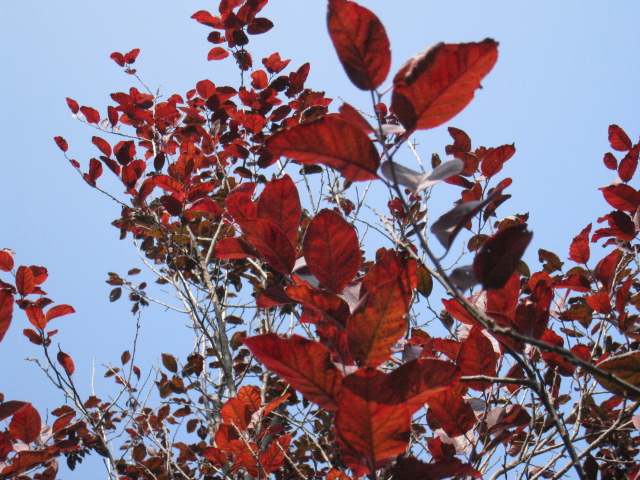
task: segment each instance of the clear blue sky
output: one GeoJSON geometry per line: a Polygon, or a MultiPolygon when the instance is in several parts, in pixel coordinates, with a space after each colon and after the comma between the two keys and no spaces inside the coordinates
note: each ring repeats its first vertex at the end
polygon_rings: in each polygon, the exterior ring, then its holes
{"type": "MultiPolygon", "coordinates": [[[[231,61],[206,62],[208,28],[188,18],[197,10],[216,11],[217,2],[152,0],[95,2],[69,0],[62,2],[0,2],[1,73],[0,77],[1,211],[0,246],[15,249],[18,263],[47,265],[51,276],[44,288],[56,302],[73,304],[79,313],[56,320],[61,332],[56,338],[76,361],[78,382],[88,390],[92,362],[118,364],[121,351],[131,348],[134,326],[127,302],[108,303],[107,271],[125,272],[140,263],[130,243],[118,241],[118,231],[109,224],[120,213],[116,205],[84,184],[51,140],[61,134],[70,144],[69,154],[85,165],[97,152],[90,140],[95,131],[71,118],[65,96],[105,112],[112,92],[125,91],[135,83],[109,59],[110,52],[142,49],[135,66],[152,91],[159,87],[166,96],[191,90],[197,81],[208,78],[218,85],[237,85],[237,72],[231,61]]],[[[537,265],[537,248],[551,249],[566,259],[569,242],[586,224],[609,211],[596,188],[608,184],[616,175],[604,168],[601,157],[608,150],[607,125],[617,122],[635,142],[640,131],[640,88],[640,38],[637,27],[640,3],[578,2],[473,1],[373,0],[360,2],[378,14],[387,28],[393,51],[392,73],[414,54],[439,41],[453,43],[494,38],[500,42],[499,61],[468,108],[448,124],[466,130],[476,145],[494,146],[514,142],[518,151],[502,171],[513,178],[512,197],[499,211],[502,216],[529,211],[534,235],[527,259],[537,265]]],[[[326,1],[273,0],[262,12],[277,25],[270,33],[252,38],[249,46],[256,60],[277,51],[295,68],[309,60],[312,70],[306,86],[327,92],[338,107],[340,97],[359,107],[369,109],[368,96],[351,86],[337,60],[325,29],[326,1]]],[[[42,412],[61,403],[59,397],[52,401],[43,375],[23,358],[40,354],[21,333],[28,323],[20,311],[0,348],[4,366],[0,371],[0,389],[8,399],[31,400],[42,412]]],[[[150,368],[163,351],[185,356],[192,347],[188,332],[172,333],[185,321],[156,307],[145,311],[142,320],[144,367],[150,368]]],[[[417,136],[419,153],[427,160],[433,151],[443,155],[449,137],[444,126],[417,136]]],[[[102,371],[98,368],[96,387],[100,392],[102,371]]]]}

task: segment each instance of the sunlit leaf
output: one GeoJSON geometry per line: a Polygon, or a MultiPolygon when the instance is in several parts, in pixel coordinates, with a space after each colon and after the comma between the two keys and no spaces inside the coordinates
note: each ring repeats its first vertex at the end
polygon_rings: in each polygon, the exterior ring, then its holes
{"type": "Polygon", "coordinates": [[[292,244],[295,244],[299,230],[302,210],[297,188],[289,176],[286,174],[280,178],[268,182],[260,196],[257,203],[257,217],[270,221],[281,229],[292,244]]]}
{"type": "Polygon", "coordinates": [[[39,438],[41,429],[41,418],[37,410],[30,404],[27,404],[15,413],[14,413],[11,421],[9,425],[9,430],[13,438],[28,444],[34,442],[39,438]]]}

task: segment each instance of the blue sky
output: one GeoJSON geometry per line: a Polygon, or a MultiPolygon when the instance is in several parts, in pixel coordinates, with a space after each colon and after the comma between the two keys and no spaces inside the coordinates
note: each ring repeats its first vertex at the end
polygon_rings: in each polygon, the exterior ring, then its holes
{"type": "MultiPolygon", "coordinates": [[[[17,252],[16,262],[47,266],[51,275],[44,288],[56,302],[73,304],[78,313],[55,321],[61,332],[56,338],[77,362],[77,380],[89,389],[92,363],[118,363],[121,352],[131,347],[135,325],[127,302],[108,303],[107,271],[124,272],[140,263],[131,244],[118,240],[118,231],[109,224],[120,212],[114,203],[88,187],[68,164],[51,139],[60,134],[70,143],[69,155],[85,165],[97,153],[90,140],[95,131],[73,119],[65,103],[66,96],[105,112],[112,92],[125,91],[136,83],[108,58],[111,52],[142,49],[135,66],[151,90],[183,94],[207,77],[217,85],[236,85],[239,77],[231,59],[207,63],[206,54],[212,45],[205,40],[210,29],[188,18],[200,9],[216,12],[217,2],[155,0],[95,2],[68,0],[64,4],[41,1],[0,3],[0,60],[3,67],[0,84],[1,203],[0,248],[9,247],[17,252]]],[[[380,16],[390,37],[393,55],[392,74],[410,57],[439,41],[454,43],[494,38],[501,43],[499,61],[468,108],[447,124],[467,131],[475,145],[496,146],[514,141],[518,151],[501,172],[515,180],[509,191],[514,197],[498,210],[500,215],[529,212],[534,237],[526,259],[535,267],[538,247],[557,252],[564,261],[570,241],[583,227],[609,211],[597,188],[609,184],[616,175],[602,166],[602,155],[609,150],[606,127],[615,122],[635,141],[640,133],[640,88],[640,36],[637,32],[638,3],[580,2],[470,1],[374,0],[360,2],[380,16]]],[[[352,87],[337,60],[325,28],[326,1],[273,0],[262,12],[276,24],[272,32],[252,38],[249,47],[256,61],[276,51],[292,60],[290,68],[312,62],[307,87],[326,91],[337,109],[341,98],[358,107],[370,110],[368,95],[352,87]]],[[[8,399],[31,400],[41,411],[61,404],[35,366],[21,359],[40,354],[21,333],[28,323],[20,312],[0,348],[5,367],[0,370],[0,389],[8,399]]],[[[192,343],[187,332],[182,336],[170,333],[185,320],[154,307],[142,315],[142,348],[149,368],[163,351],[187,355],[192,343]]],[[[443,154],[450,140],[445,126],[417,135],[418,151],[427,161],[433,151],[443,154]]],[[[441,202],[436,191],[432,201],[437,212],[451,207],[446,194],[441,202]]],[[[411,167],[411,154],[406,150],[398,160],[411,167]]],[[[101,389],[99,372],[95,387],[101,389]]]]}

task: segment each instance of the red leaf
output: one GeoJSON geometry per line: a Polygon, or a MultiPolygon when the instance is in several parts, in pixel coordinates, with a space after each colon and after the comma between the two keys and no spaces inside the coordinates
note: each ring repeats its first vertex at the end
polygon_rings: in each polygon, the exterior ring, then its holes
{"type": "Polygon", "coordinates": [[[254,89],[258,90],[262,90],[267,87],[269,83],[267,75],[264,70],[256,70],[251,75],[252,80],[251,84],[254,89]]]}
{"type": "Polygon", "coordinates": [[[100,121],[100,115],[98,111],[90,107],[82,106],[84,107],[80,107],[80,110],[84,115],[88,123],[92,124],[98,124],[100,121]]]}
{"type": "Polygon", "coordinates": [[[61,136],[57,136],[53,138],[59,148],[65,153],[68,149],[68,144],[66,140],[62,137],[61,136]]]}
{"type": "Polygon", "coordinates": [[[29,267],[29,268],[33,274],[34,278],[34,281],[35,285],[39,285],[45,282],[48,277],[48,272],[46,268],[45,267],[37,266],[33,266],[33,265],[29,267]]]}
{"type": "Polygon", "coordinates": [[[32,325],[41,330],[45,328],[47,323],[46,319],[42,310],[40,307],[33,305],[29,305],[25,308],[25,312],[28,318],[32,325]]]}
{"type": "Polygon", "coordinates": [[[154,184],[165,191],[177,194],[183,195],[183,191],[181,183],[174,179],[166,175],[157,175],[153,177],[154,184]]]}
{"type": "Polygon", "coordinates": [[[387,402],[388,392],[386,386],[388,376],[376,369],[367,368],[358,370],[344,379],[338,403],[338,409],[334,419],[336,436],[346,465],[355,470],[364,467],[368,469],[379,469],[393,458],[406,450],[409,441],[411,420],[411,409],[407,404],[401,403],[391,405],[387,402]]]}
{"type": "Polygon", "coordinates": [[[637,146],[627,153],[627,155],[622,159],[618,168],[618,174],[620,178],[623,182],[628,182],[632,179],[638,165],[639,151],[637,146]]]}
{"type": "Polygon", "coordinates": [[[217,91],[214,83],[207,79],[201,81],[196,84],[196,90],[198,94],[202,99],[207,100],[211,97],[216,94],[217,91]]]}
{"type": "MultiPolygon", "coordinates": [[[[475,326],[470,331],[468,337],[463,341],[458,354],[456,362],[460,368],[463,376],[473,376],[478,375],[495,376],[497,371],[497,359],[491,341],[484,335],[479,327],[475,326]]],[[[471,388],[482,392],[493,385],[486,382],[473,382],[466,384],[471,388]]]]}
{"type": "Polygon", "coordinates": [[[89,170],[88,174],[86,179],[88,183],[95,187],[96,184],[96,180],[101,176],[103,172],[103,168],[101,162],[93,157],[90,161],[89,170]]]}
{"type": "Polygon", "coordinates": [[[345,102],[342,105],[339,110],[341,117],[367,133],[373,133],[373,129],[368,122],[354,107],[349,104],[345,102]]]}
{"type": "Polygon", "coordinates": [[[255,35],[265,33],[272,29],[274,25],[269,19],[262,17],[257,17],[252,22],[247,25],[247,33],[251,35],[255,35]]]}
{"type": "Polygon", "coordinates": [[[586,302],[594,311],[598,313],[607,315],[612,312],[611,304],[611,300],[606,292],[600,291],[594,295],[585,297],[586,302]]]}
{"type": "Polygon", "coordinates": [[[60,351],[57,355],[57,359],[60,364],[63,368],[68,376],[74,375],[75,368],[74,363],[70,356],[64,352],[60,351]]]}
{"type": "Polygon", "coordinates": [[[451,387],[459,381],[461,374],[460,370],[454,363],[438,359],[429,358],[412,360],[392,371],[388,376],[388,389],[400,403],[405,403],[411,407],[413,413],[423,407],[424,403],[432,396],[451,387]]]}
{"type": "Polygon", "coordinates": [[[516,150],[514,144],[509,144],[507,145],[503,145],[491,150],[483,159],[480,166],[482,174],[486,177],[489,178],[497,174],[502,168],[504,163],[510,159],[514,155],[516,150]]]}
{"type": "Polygon", "coordinates": [[[5,250],[0,250],[0,270],[6,272],[10,272],[14,267],[14,262],[13,258],[11,254],[5,250]]]}
{"type": "Polygon", "coordinates": [[[267,151],[274,155],[282,155],[307,165],[322,164],[329,166],[339,171],[345,179],[352,181],[361,181],[377,179],[377,172],[380,162],[380,157],[373,143],[361,129],[338,117],[332,116],[326,116],[312,123],[300,124],[272,135],[266,145],[267,151]]]}
{"type": "Polygon", "coordinates": [[[262,404],[262,400],[259,387],[253,386],[242,386],[238,392],[238,397],[248,408],[250,413],[252,414],[256,412],[261,408],[262,404]]]}
{"type": "Polygon", "coordinates": [[[589,224],[580,234],[573,239],[569,252],[569,259],[580,264],[585,264],[589,261],[590,257],[589,235],[593,224],[589,224]]]}
{"type": "Polygon", "coordinates": [[[260,255],[252,245],[247,242],[244,238],[240,237],[234,238],[222,238],[216,245],[214,251],[214,257],[221,259],[241,259],[251,257],[258,258],[260,255]]]}
{"type": "Polygon", "coordinates": [[[446,432],[449,437],[454,437],[463,435],[473,428],[476,423],[476,417],[469,403],[454,389],[450,389],[432,395],[427,401],[429,408],[429,414],[435,416],[439,422],[442,429],[446,432]]]}
{"type": "Polygon", "coordinates": [[[271,222],[280,228],[292,244],[296,244],[301,217],[302,210],[296,185],[286,173],[282,178],[273,180],[266,185],[257,202],[257,217],[271,222]]]}
{"type": "Polygon", "coordinates": [[[281,229],[269,221],[255,218],[251,219],[247,219],[237,220],[245,237],[255,248],[269,265],[276,271],[285,275],[289,275],[292,271],[295,264],[296,257],[296,253],[291,243],[281,229]]]}
{"type": "Polygon", "coordinates": [[[533,234],[527,230],[527,225],[517,225],[504,228],[486,240],[473,261],[474,274],[485,290],[501,289],[513,274],[531,239],[533,234]]]}
{"type": "Polygon", "coordinates": [[[0,421],[5,419],[13,415],[21,409],[26,405],[31,405],[26,402],[22,401],[10,400],[11,401],[6,401],[0,404],[0,421]]]}
{"type": "Polygon", "coordinates": [[[239,398],[233,398],[228,400],[222,408],[220,413],[224,422],[242,431],[246,430],[251,420],[252,413],[248,410],[247,405],[239,398]]]}
{"type": "Polygon", "coordinates": [[[257,359],[271,371],[281,377],[309,400],[330,411],[337,410],[336,399],[339,393],[342,374],[334,365],[331,360],[331,353],[325,346],[296,335],[286,339],[271,333],[242,339],[242,341],[257,359]]]}
{"type": "Polygon", "coordinates": [[[220,448],[212,447],[208,447],[203,451],[203,456],[213,463],[213,464],[217,466],[221,466],[225,464],[228,460],[227,456],[220,448]]]}
{"type": "Polygon", "coordinates": [[[603,290],[607,292],[610,292],[612,288],[621,254],[620,250],[616,249],[598,262],[593,272],[596,279],[602,282],[603,290]]]}
{"type": "Polygon", "coordinates": [[[78,103],[74,100],[70,98],[67,97],[66,100],[68,106],[74,115],[78,113],[79,109],[79,107],[78,103]]]}
{"type": "Polygon", "coordinates": [[[634,222],[628,214],[619,210],[617,210],[606,216],[611,230],[611,233],[619,239],[625,241],[632,241],[636,235],[636,228],[634,222]]]}
{"type": "Polygon", "coordinates": [[[442,302],[447,312],[455,319],[462,323],[469,325],[475,325],[476,321],[472,315],[455,299],[442,299],[442,302]]]}
{"type": "Polygon", "coordinates": [[[384,27],[376,15],[369,10],[352,1],[340,0],[330,0],[327,21],[330,36],[339,58],[349,78],[355,86],[362,90],[374,90],[383,83],[389,72],[391,60],[390,45],[384,27]]]}
{"type": "Polygon", "coordinates": [[[36,345],[41,345],[45,342],[44,341],[43,337],[33,330],[31,329],[25,329],[24,328],[23,333],[30,341],[32,343],[36,345]]]}
{"type": "Polygon", "coordinates": [[[225,28],[220,17],[216,17],[212,16],[209,12],[201,10],[193,14],[191,18],[202,24],[212,27],[212,28],[223,29],[225,28]]]}
{"type": "Polygon", "coordinates": [[[494,66],[498,55],[498,43],[489,38],[480,43],[452,44],[440,43],[414,57],[405,64],[395,76],[391,108],[405,128],[409,130],[433,128],[447,122],[467,106],[473,98],[475,90],[480,87],[480,82],[494,66]]]}
{"type": "Polygon", "coordinates": [[[225,58],[229,56],[230,54],[227,50],[222,47],[213,47],[209,52],[207,58],[207,60],[211,61],[214,60],[220,60],[225,58]]]}
{"type": "Polygon", "coordinates": [[[291,435],[284,435],[278,438],[270,445],[268,449],[259,455],[259,464],[267,474],[274,472],[279,469],[284,465],[285,458],[285,453],[288,449],[291,439],[291,435]]]}
{"type": "Polygon", "coordinates": [[[124,57],[120,52],[113,52],[109,57],[121,67],[124,67],[125,64],[124,57]]]}
{"type": "Polygon", "coordinates": [[[117,111],[114,107],[110,106],[108,106],[108,117],[110,124],[111,122],[112,127],[116,126],[119,120],[119,115],[117,111]]]}
{"type": "Polygon", "coordinates": [[[603,161],[606,167],[610,169],[611,170],[616,170],[618,166],[618,164],[617,160],[614,155],[610,153],[606,153],[604,156],[603,161]]]}
{"type": "Polygon", "coordinates": [[[61,430],[68,426],[76,415],[76,411],[72,411],[63,415],[56,419],[52,426],[52,433],[56,433],[61,430]]]}
{"type": "Polygon", "coordinates": [[[31,404],[27,404],[14,414],[9,425],[9,429],[13,438],[28,444],[34,442],[39,438],[41,430],[41,418],[37,410],[31,405],[31,404]]]}
{"type": "Polygon", "coordinates": [[[608,129],[608,136],[610,144],[613,149],[619,151],[627,151],[631,149],[633,145],[630,139],[626,133],[617,125],[610,125],[608,129]]]}
{"type": "MultiPolygon", "coordinates": [[[[285,288],[285,297],[269,297],[261,299],[263,302],[270,298],[271,302],[280,300],[290,304],[292,300],[301,304],[305,307],[305,314],[316,314],[323,320],[329,321],[331,325],[342,330],[346,327],[347,319],[350,314],[349,307],[346,301],[336,294],[323,290],[311,288],[305,285],[292,285],[285,288]]],[[[309,315],[306,315],[307,320],[309,315]]]]}
{"type": "Polygon", "coordinates": [[[136,59],[140,52],[140,49],[136,48],[125,54],[124,55],[124,62],[128,64],[132,64],[135,63],[136,59]]]}
{"type": "Polygon", "coordinates": [[[269,73],[273,74],[274,73],[280,73],[290,62],[290,60],[286,60],[282,61],[279,53],[275,53],[266,58],[263,59],[263,64],[269,73]]]}
{"type": "Polygon", "coordinates": [[[631,186],[624,184],[620,184],[599,188],[602,190],[605,200],[614,208],[632,213],[634,213],[640,204],[638,192],[631,186]]]}
{"type": "Polygon", "coordinates": [[[504,287],[498,290],[492,290],[487,292],[487,304],[486,309],[487,313],[498,313],[512,319],[517,306],[520,292],[520,276],[517,272],[508,280],[504,287]]]}
{"type": "Polygon", "coordinates": [[[112,152],[111,146],[110,146],[108,142],[101,138],[96,136],[95,136],[93,137],[92,138],[92,143],[98,147],[98,148],[105,156],[110,157],[112,152]]]}
{"type": "Polygon", "coordinates": [[[445,153],[448,155],[454,155],[457,153],[466,153],[471,151],[472,144],[469,136],[462,130],[452,127],[448,127],[448,131],[450,135],[454,141],[454,145],[447,145],[445,148],[445,153]]]}
{"type": "Polygon", "coordinates": [[[360,267],[361,255],[357,234],[354,228],[335,211],[324,209],[310,221],[303,242],[303,251],[308,267],[323,287],[335,293],[340,293],[355,277],[360,267]]]}
{"type": "Polygon", "coordinates": [[[46,321],[50,321],[55,318],[70,314],[75,313],[75,310],[69,305],[64,304],[60,304],[49,309],[46,314],[46,321]]]}
{"type": "Polygon", "coordinates": [[[407,326],[407,322],[404,316],[407,312],[407,305],[411,294],[405,290],[399,282],[390,282],[380,287],[372,290],[360,301],[356,310],[348,320],[347,325],[347,331],[350,353],[360,366],[369,367],[377,367],[390,358],[391,354],[391,348],[405,333],[407,326]]]}
{"type": "Polygon", "coordinates": [[[35,280],[34,275],[31,269],[25,266],[20,266],[16,273],[16,287],[18,291],[23,297],[28,295],[35,291],[35,280]]]}
{"type": "Polygon", "coordinates": [[[0,342],[3,340],[11,324],[11,320],[13,317],[13,297],[10,293],[5,290],[0,290],[0,342]]]}

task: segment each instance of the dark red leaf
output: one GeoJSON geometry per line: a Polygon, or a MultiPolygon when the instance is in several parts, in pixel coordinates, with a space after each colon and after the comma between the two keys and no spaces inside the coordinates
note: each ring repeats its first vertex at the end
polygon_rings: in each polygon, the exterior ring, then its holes
{"type": "Polygon", "coordinates": [[[302,209],[296,185],[286,173],[283,177],[271,181],[266,185],[257,202],[257,217],[271,222],[280,228],[292,244],[296,243],[301,217],[302,209]]]}
{"type": "Polygon", "coordinates": [[[391,108],[407,131],[433,128],[447,122],[467,106],[473,98],[475,90],[480,87],[481,80],[491,71],[498,57],[498,43],[489,38],[480,43],[452,44],[440,43],[417,55],[407,62],[396,75],[393,82],[394,86],[391,108]]]}
{"type": "Polygon", "coordinates": [[[82,106],[84,107],[80,107],[80,110],[85,117],[87,122],[91,124],[98,124],[100,121],[100,115],[98,111],[90,107],[82,106]]]}
{"type": "Polygon", "coordinates": [[[68,149],[68,144],[66,140],[62,137],[61,136],[57,136],[53,138],[59,148],[65,153],[68,149]]]}
{"type": "Polygon", "coordinates": [[[462,130],[458,129],[454,127],[448,127],[448,131],[450,135],[454,141],[454,145],[447,145],[445,148],[445,153],[448,155],[454,155],[457,153],[463,153],[470,152],[472,145],[470,137],[462,130]]]}
{"type": "Polygon", "coordinates": [[[353,107],[347,103],[343,103],[339,110],[341,117],[348,121],[365,132],[368,133],[373,133],[373,129],[365,118],[353,107]]]}
{"type": "Polygon", "coordinates": [[[193,14],[191,18],[202,24],[212,27],[212,28],[223,29],[225,28],[220,17],[216,17],[210,14],[209,12],[201,10],[193,14]]]}
{"type": "Polygon", "coordinates": [[[60,351],[57,355],[57,359],[58,361],[65,371],[65,373],[69,376],[73,375],[75,368],[74,363],[70,356],[64,352],[60,351]]]}
{"type": "Polygon", "coordinates": [[[638,164],[639,152],[637,145],[635,148],[631,149],[623,159],[622,159],[618,168],[618,174],[620,178],[623,182],[628,182],[632,179],[635,172],[638,164]]]}
{"type": "Polygon", "coordinates": [[[613,149],[619,151],[627,151],[631,149],[633,145],[630,139],[626,133],[617,125],[610,125],[608,129],[608,136],[610,144],[613,149]]]}
{"type": "Polygon", "coordinates": [[[252,73],[251,76],[252,79],[251,86],[257,90],[261,90],[265,89],[268,85],[268,78],[266,72],[263,70],[257,70],[252,73]]]}
{"type": "Polygon", "coordinates": [[[475,275],[485,290],[501,289],[513,274],[531,239],[533,234],[527,230],[527,225],[516,225],[502,229],[486,241],[476,255],[473,265],[475,275]]]}
{"type": "Polygon", "coordinates": [[[483,158],[480,166],[482,174],[486,177],[489,178],[498,173],[502,168],[504,163],[510,159],[514,155],[516,150],[514,144],[508,144],[490,150],[490,152],[483,158]]]}
{"type": "Polygon", "coordinates": [[[618,168],[618,164],[617,160],[614,155],[610,153],[606,153],[604,156],[603,161],[606,167],[610,169],[611,170],[615,170],[618,168]]]}
{"type": "Polygon", "coordinates": [[[269,221],[256,218],[252,219],[247,219],[237,220],[247,241],[251,243],[269,265],[276,271],[285,275],[289,275],[292,271],[295,264],[296,254],[292,245],[281,229],[269,221]]]}
{"type": "Polygon", "coordinates": [[[11,401],[6,401],[0,404],[0,421],[5,419],[13,415],[27,405],[31,405],[26,402],[22,401],[10,400],[11,401]]]}
{"type": "Polygon", "coordinates": [[[295,389],[322,408],[332,411],[337,409],[336,400],[338,396],[342,374],[334,365],[331,360],[331,353],[325,346],[296,335],[286,339],[271,333],[252,337],[244,338],[242,341],[257,359],[271,371],[284,379],[295,389]]]}
{"type": "Polygon", "coordinates": [[[275,53],[266,58],[264,58],[262,62],[265,67],[270,74],[276,73],[280,73],[290,62],[290,60],[281,60],[279,53],[275,53]]]}
{"type": "Polygon", "coordinates": [[[14,267],[14,261],[12,255],[8,251],[4,250],[0,250],[0,270],[6,272],[10,272],[14,267]]]}
{"type": "Polygon", "coordinates": [[[454,388],[433,394],[427,401],[429,408],[429,415],[434,415],[437,419],[442,429],[446,432],[449,437],[454,437],[463,435],[473,428],[477,421],[473,410],[468,402],[454,388]]]}
{"type": "MultiPolygon", "coordinates": [[[[474,376],[479,375],[496,376],[497,368],[497,358],[490,340],[482,332],[478,326],[474,326],[470,331],[468,336],[462,343],[457,358],[456,363],[460,368],[463,376],[474,376]]],[[[465,384],[474,390],[483,391],[492,386],[492,383],[482,382],[473,382],[465,384]]]]}
{"type": "Polygon", "coordinates": [[[11,421],[9,425],[9,429],[13,438],[28,444],[34,442],[40,437],[41,427],[42,425],[40,416],[37,410],[30,404],[26,404],[23,408],[14,413],[11,421]]]}
{"type": "Polygon", "coordinates": [[[272,29],[274,25],[269,19],[262,17],[258,17],[260,18],[255,18],[252,22],[247,25],[247,33],[250,35],[255,35],[265,33],[272,29]]]}
{"type": "Polygon", "coordinates": [[[63,429],[68,426],[76,415],[76,411],[72,411],[62,415],[56,419],[52,426],[52,432],[55,433],[63,429]]]}
{"type": "Polygon", "coordinates": [[[330,36],[339,58],[349,78],[355,86],[362,90],[374,90],[383,83],[389,72],[391,60],[390,44],[383,25],[375,14],[354,2],[345,0],[330,0],[327,21],[330,36]]]}
{"type": "Polygon", "coordinates": [[[93,135],[92,139],[92,143],[98,147],[98,148],[105,156],[110,157],[112,152],[111,146],[110,146],[108,142],[101,138],[93,135]]]}
{"type": "Polygon", "coordinates": [[[614,282],[619,261],[620,261],[621,251],[616,249],[600,260],[596,266],[593,272],[596,279],[603,283],[603,291],[610,292],[614,282]]]}
{"type": "Polygon", "coordinates": [[[97,185],[96,184],[96,180],[101,176],[103,172],[103,168],[101,162],[93,157],[90,161],[89,170],[86,180],[93,186],[97,185]]]}
{"type": "Polygon", "coordinates": [[[602,314],[609,315],[612,311],[611,304],[611,300],[609,296],[606,292],[600,291],[594,295],[585,297],[585,300],[590,307],[596,312],[602,314]]]}
{"type": "Polygon", "coordinates": [[[606,216],[611,230],[612,235],[623,241],[632,241],[636,235],[636,228],[634,222],[628,214],[619,210],[617,210],[606,216]]]}
{"type": "Polygon", "coordinates": [[[620,184],[599,188],[602,190],[605,200],[614,208],[632,213],[634,213],[640,204],[638,192],[631,186],[624,184],[620,184]]]}
{"type": "Polygon", "coordinates": [[[339,170],[345,179],[352,181],[361,181],[377,179],[377,172],[380,162],[380,157],[373,143],[361,129],[338,117],[326,116],[312,123],[300,124],[275,134],[267,141],[266,148],[268,152],[274,155],[282,155],[308,165],[323,164],[339,170]]]}
{"type": "Polygon", "coordinates": [[[574,238],[570,247],[569,255],[569,259],[580,264],[585,264],[589,261],[590,257],[589,235],[593,224],[589,224],[579,235],[574,238]]]}
{"type": "Polygon", "coordinates": [[[333,210],[324,209],[312,219],[307,229],[303,242],[303,251],[308,267],[323,287],[335,293],[340,293],[355,277],[359,269],[361,261],[361,253],[356,230],[341,216],[333,210]]]}
{"type": "Polygon", "coordinates": [[[76,101],[72,99],[67,97],[66,100],[68,106],[74,115],[78,113],[79,109],[79,105],[76,101]]]}
{"type": "Polygon", "coordinates": [[[202,99],[207,100],[211,97],[216,94],[217,91],[214,83],[207,79],[201,81],[196,84],[196,90],[198,94],[202,99]]]}
{"type": "Polygon", "coordinates": [[[108,117],[110,124],[111,122],[112,127],[116,126],[119,120],[119,114],[117,110],[112,106],[108,106],[108,117]]]}

